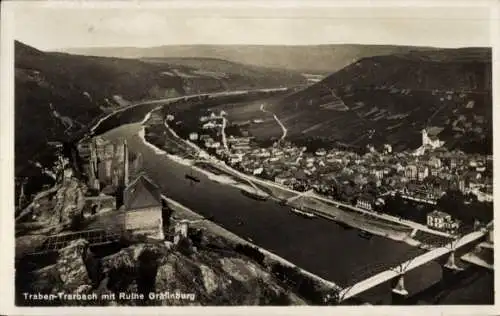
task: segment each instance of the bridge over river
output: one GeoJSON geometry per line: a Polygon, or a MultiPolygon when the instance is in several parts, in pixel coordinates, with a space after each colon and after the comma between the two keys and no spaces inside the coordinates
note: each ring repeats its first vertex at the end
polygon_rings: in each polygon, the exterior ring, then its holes
{"type": "Polygon", "coordinates": [[[432,261],[448,256],[443,268],[445,273],[450,270],[460,270],[455,261],[455,252],[461,248],[479,243],[488,232],[487,228],[465,235],[450,242],[441,247],[436,248],[398,265],[376,274],[351,286],[345,288],[340,292],[339,297],[340,302],[344,301],[383,283],[397,278],[396,286],[393,289],[393,293],[403,296],[407,296],[409,294],[405,287],[404,280],[404,275],[408,272],[432,261]]]}

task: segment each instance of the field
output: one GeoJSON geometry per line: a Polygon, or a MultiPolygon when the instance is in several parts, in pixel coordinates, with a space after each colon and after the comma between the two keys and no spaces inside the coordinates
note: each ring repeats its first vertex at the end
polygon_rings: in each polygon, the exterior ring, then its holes
{"type": "MultiPolygon", "coordinates": [[[[258,140],[265,140],[276,139],[282,136],[283,130],[273,117],[275,104],[279,102],[280,97],[274,97],[270,98],[259,100],[253,102],[232,104],[226,104],[215,107],[216,111],[224,110],[227,114],[227,117],[230,124],[235,124],[248,131],[250,136],[254,137],[258,140]]],[[[284,119],[278,115],[278,118],[286,125],[285,121],[288,117],[284,119]]]]}

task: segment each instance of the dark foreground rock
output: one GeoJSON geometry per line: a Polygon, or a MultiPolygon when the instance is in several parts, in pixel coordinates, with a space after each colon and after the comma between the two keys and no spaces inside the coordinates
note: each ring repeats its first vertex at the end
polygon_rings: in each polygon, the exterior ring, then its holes
{"type": "MultiPolygon", "coordinates": [[[[22,291],[20,305],[94,305],[92,301],[86,300],[64,298],[61,294],[83,295],[93,294],[94,282],[91,278],[96,275],[95,267],[98,261],[89,250],[87,241],[81,239],[70,243],[67,247],[60,250],[56,263],[34,271],[30,273],[28,278],[24,279],[30,284],[24,284],[22,291]],[[43,298],[39,299],[30,298],[28,294],[52,294],[56,297],[43,298]]],[[[21,276],[22,271],[17,271],[16,278],[21,276]]]]}
{"type": "Polygon", "coordinates": [[[63,293],[76,296],[76,299],[58,298],[51,300],[20,300],[19,305],[122,305],[126,306],[185,305],[288,305],[305,304],[302,300],[278,282],[260,266],[247,258],[232,252],[225,253],[193,248],[189,254],[184,254],[168,243],[144,244],[136,244],[99,259],[90,251],[88,242],[84,240],[77,240],[59,251],[56,263],[30,273],[30,277],[22,289],[18,288],[17,292],[29,293],[54,294],[63,293]]]}

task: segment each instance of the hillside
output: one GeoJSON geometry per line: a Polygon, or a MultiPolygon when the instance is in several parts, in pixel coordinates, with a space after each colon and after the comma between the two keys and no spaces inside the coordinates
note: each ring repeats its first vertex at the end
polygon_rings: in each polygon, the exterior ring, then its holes
{"type": "Polygon", "coordinates": [[[174,57],[170,58],[141,58],[140,60],[151,63],[158,64],[167,64],[178,67],[181,69],[198,69],[191,75],[201,75],[210,76],[220,80],[225,79],[229,85],[235,80],[246,77],[254,79],[256,83],[260,81],[276,81],[277,86],[281,84],[277,81],[281,78],[291,76],[297,76],[296,72],[275,68],[269,68],[239,63],[217,58],[212,58],[198,57],[194,58],[188,57],[174,57]]]}
{"type": "MultiPolygon", "coordinates": [[[[16,41],[15,46],[15,120],[16,132],[15,149],[16,177],[27,177],[34,178],[40,175],[40,170],[32,164],[39,160],[43,166],[49,167],[53,161],[53,152],[47,144],[52,141],[64,141],[73,136],[99,115],[135,101],[187,94],[251,88],[270,87],[301,84],[305,82],[304,76],[292,73],[252,69],[246,72],[243,66],[238,66],[238,70],[228,74],[220,72],[216,74],[203,69],[204,65],[185,66],[146,62],[130,59],[79,56],[62,53],[46,53],[16,41]]],[[[229,64],[225,71],[231,71],[229,64]]]]}
{"type": "MultiPolygon", "coordinates": [[[[104,109],[120,106],[119,100],[138,100],[155,96],[152,88],[157,87],[180,94],[185,93],[181,79],[162,76],[155,71],[154,66],[131,60],[74,56],[66,54],[45,53],[16,41],[15,50],[15,87],[16,167],[25,166],[27,159],[35,159],[35,154],[46,148],[48,141],[64,140],[72,133],[80,129],[94,118],[102,113],[104,109]]],[[[16,168],[16,175],[22,170],[16,168]]]]}
{"type": "Polygon", "coordinates": [[[420,131],[426,127],[434,126],[443,129],[438,138],[445,141],[448,148],[457,148],[470,152],[491,152],[492,138],[491,50],[478,48],[446,50],[372,57],[362,59],[329,76],[320,82],[285,98],[275,105],[273,110],[282,120],[285,125],[291,127],[290,138],[306,138],[316,137],[360,147],[390,143],[397,149],[417,148],[421,143],[420,131]]]}
{"type": "Polygon", "coordinates": [[[222,59],[234,62],[265,67],[286,69],[305,72],[324,73],[330,73],[340,69],[361,58],[366,57],[399,53],[404,53],[415,50],[427,50],[431,48],[405,46],[340,44],[333,44],[329,45],[292,46],[276,45],[176,45],[145,48],[125,47],[83,48],[69,48],[64,51],[77,54],[100,56],[130,58],[180,58],[184,57],[199,58],[211,58],[222,59]]]}

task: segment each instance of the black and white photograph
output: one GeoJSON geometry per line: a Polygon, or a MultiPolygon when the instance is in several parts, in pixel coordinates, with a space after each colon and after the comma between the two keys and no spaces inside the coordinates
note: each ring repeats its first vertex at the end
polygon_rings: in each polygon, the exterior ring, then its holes
{"type": "Polygon", "coordinates": [[[373,1],[358,5],[297,1],[180,2],[7,1],[2,4],[2,57],[13,57],[2,65],[2,179],[2,221],[2,230],[9,240],[1,246],[15,248],[3,260],[12,262],[11,283],[2,290],[12,294],[14,307],[261,306],[352,306],[432,306],[427,315],[447,306],[467,306],[477,311],[494,309],[494,135],[493,86],[494,46],[498,36],[497,2],[436,2],[432,5],[402,5],[373,1]]]}

